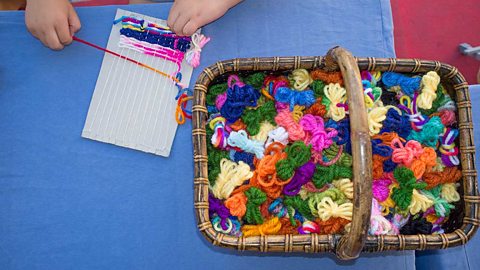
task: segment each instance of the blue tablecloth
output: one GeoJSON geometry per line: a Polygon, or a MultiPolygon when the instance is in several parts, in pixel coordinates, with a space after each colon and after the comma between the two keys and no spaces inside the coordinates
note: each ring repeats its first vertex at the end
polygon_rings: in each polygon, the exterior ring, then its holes
{"type": "MultiPolygon", "coordinates": [[[[193,208],[193,171],[191,133],[191,123],[179,127],[170,158],[165,158],[84,139],[80,137],[103,55],[99,52],[81,44],[73,44],[60,52],[49,51],[26,32],[22,12],[0,12],[0,269],[269,269],[320,268],[329,270],[343,264],[350,269],[368,269],[380,266],[384,269],[414,269],[414,252],[401,252],[366,255],[356,261],[339,262],[329,255],[239,253],[214,247],[203,239],[196,227],[193,208]]],[[[270,0],[266,1],[247,1],[239,5],[218,21],[204,28],[205,33],[213,38],[202,54],[203,67],[221,59],[251,56],[294,55],[323,55],[328,48],[338,44],[346,47],[359,56],[394,57],[391,14],[389,1],[353,0],[343,2],[310,0],[306,1],[270,0]]],[[[106,45],[116,7],[99,7],[78,9],[83,27],[78,36],[94,43],[106,45]]],[[[122,7],[144,14],[166,18],[170,4],[122,7]]],[[[201,69],[194,73],[195,78],[201,69]]]]}
{"type": "MultiPolygon", "coordinates": [[[[475,270],[480,269],[480,257],[478,253],[480,249],[480,236],[477,235],[464,246],[457,247],[444,250],[440,250],[417,252],[417,267],[420,269],[436,270],[445,269],[462,269],[475,270]]],[[[475,105],[480,104],[480,85],[474,85],[470,87],[471,101],[475,105]]],[[[475,128],[480,127],[480,108],[477,106],[472,106],[472,114],[475,128]]],[[[477,132],[474,133],[475,146],[480,146],[480,137],[477,132]]],[[[477,170],[480,166],[480,156],[477,148],[476,157],[476,164],[477,170]]]]}

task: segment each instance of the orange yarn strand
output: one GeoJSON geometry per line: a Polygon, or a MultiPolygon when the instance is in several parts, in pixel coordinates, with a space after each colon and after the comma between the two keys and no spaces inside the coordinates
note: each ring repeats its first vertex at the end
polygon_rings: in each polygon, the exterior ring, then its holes
{"type": "Polygon", "coordinates": [[[350,221],[346,219],[338,217],[332,217],[325,221],[323,221],[320,219],[316,219],[315,221],[319,226],[321,235],[322,234],[333,234],[340,233],[343,229],[350,221]]]}
{"type": "Polygon", "coordinates": [[[380,139],[384,145],[391,145],[392,141],[396,139],[398,139],[403,142],[405,142],[405,139],[401,138],[396,132],[383,132],[385,133],[375,135],[371,138],[376,139],[380,139]]]}
{"type": "Polygon", "coordinates": [[[441,184],[458,182],[462,177],[462,172],[456,167],[447,167],[441,172],[428,172],[423,175],[423,179],[426,184],[427,182],[427,186],[426,189],[431,189],[441,184]]]}
{"type": "Polygon", "coordinates": [[[317,98],[315,103],[309,108],[305,111],[306,114],[310,114],[316,116],[325,117],[323,116],[327,113],[326,106],[322,104],[322,97],[318,97],[320,98],[317,98]]]}
{"type": "Polygon", "coordinates": [[[333,72],[328,72],[318,69],[311,71],[311,73],[310,74],[313,80],[320,80],[326,83],[327,84],[334,83],[338,83],[343,86],[343,78],[340,72],[339,71],[333,72]]]}

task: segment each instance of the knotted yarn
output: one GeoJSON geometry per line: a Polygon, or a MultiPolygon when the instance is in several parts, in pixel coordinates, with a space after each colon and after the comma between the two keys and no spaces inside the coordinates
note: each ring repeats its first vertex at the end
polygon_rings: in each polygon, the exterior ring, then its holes
{"type": "Polygon", "coordinates": [[[387,178],[382,178],[378,179],[374,179],[372,183],[372,193],[374,198],[379,202],[383,202],[389,198],[390,194],[390,185],[392,184],[392,180],[391,180],[387,178]]]}
{"type": "Polygon", "coordinates": [[[415,90],[419,89],[422,78],[420,77],[409,77],[399,73],[391,72],[384,72],[382,75],[382,81],[384,85],[388,88],[394,87],[395,86],[399,86],[402,90],[403,92],[409,96],[412,96],[415,90]]]}
{"type": "Polygon", "coordinates": [[[310,181],[313,176],[314,173],[316,168],[315,164],[312,162],[307,162],[301,166],[296,170],[294,175],[291,181],[283,187],[283,192],[284,194],[289,196],[293,196],[297,195],[303,185],[310,181]]]}
{"type": "Polygon", "coordinates": [[[290,216],[293,216],[293,212],[297,211],[303,218],[309,219],[313,219],[313,215],[312,215],[307,201],[304,200],[298,195],[294,196],[285,196],[284,200],[284,204],[287,208],[289,212],[290,216]]]}
{"type": "Polygon", "coordinates": [[[353,199],[354,194],[354,190],[353,183],[350,179],[346,178],[342,178],[342,179],[335,180],[332,182],[333,186],[337,188],[339,190],[349,199],[353,199]]]}
{"type": "Polygon", "coordinates": [[[291,141],[296,141],[303,140],[305,137],[305,132],[302,127],[301,125],[296,122],[295,121],[290,111],[286,110],[282,110],[275,116],[275,120],[278,125],[284,127],[288,134],[291,141]]]}
{"type": "Polygon", "coordinates": [[[333,83],[338,83],[339,85],[343,85],[344,83],[343,78],[341,72],[337,71],[333,72],[329,72],[319,69],[315,69],[310,72],[310,75],[313,80],[319,80],[324,82],[328,84],[333,83]]]}
{"type": "Polygon", "coordinates": [[[370,221],[369,234],[374,235],[382,235],[391,234],[392,232],[392,224],[382,215],[381,210],[380,212],[381,207],[378,202],[378,201],[373,198],[372,203],[370,221]]]}
{"type": "Polygon", "coordinates": [[[288,133],[284,127],[278,127],[268,132],[267,142],[266,140],[265,148],[266,147],[275,142],[281,143],[281,144],[286,146],[288,143],[289,134],[288,133]]]}
{"type": "Polygon", "coordinates": [[[229,209],[224,206],[222,201],[221,200],[216,198],[210,193],[209,194],[209,199],[208,197],[209,205],[209,215],[212,219],[216,214],[221,220],[220,224],[223,230],[227,230],[228,229],[227,220],[230,214],[229,209]]]}
{"type": "Polygon", "coordinates": [[[250,85],[246,85],[240,82],[238,76],[234,75],[230,75],[229,80],[229,88],[227,89],[225,102],[220,110],[221,115],[226,118],[229,123],[233,123],[238,120],[243,113],[246,107],[256,107],[258,98],[260,97],[260,93],[250,85]],[[231,84],[235,80],[237,81],[231,84]]]}
{"type": "Polygon", "coordinates": [[[348,220],[343,218],[337,217],[332,217],[325,221],[316,218],[315,223],[317,223],[319,227],[319,233],[322,234],[335,234],[340,233],[345,230],[347,225],[350,224],[351,221],[348,220]]]}
{"type": "Polygon", "coordinates": [[[422,189],[426,187],[427,183],[417,183],[416,179],[413,173],[410,169],[403,167],[397,167],[394,172],[394,176],[398,183],[399,183],[399,187],[394,187],[391,196],[399,208],[403,210],[407,210],[410,205],[412,201],[412,197],[414,189],[422,189]]]}
{"type": "Polygon", "coordinates": [[[438,186],[430,190],[425,190],[421,192],[431,200],[434,207],[435,213],[437,217],[445,217],[450,215],[450,211],[455,208],[454,205],[451,204],[445,199],[441,196],[442,192],[442,186],[438,186]]]}
{"type": "Polygon", "coordinates": [[[311,90],[298,91],[285,87],[279,87],[276,92],[275,97],[275,101],[289,104],[290,111],[293,111],[295,105],[310,107],[311,105],[315,103],[315,99],[314,92],[311,90]]]}
{"type": "Polygon", "coordinates": [[[302,127],[306,134],[305,138],[304,140],[305,144],[312,145],[312,149],[315,151],[320,152],[324,149],[328,148],[333,142],[333,138],[337,137],[337,131],[333,129],[327,130],[325,128],[323,120],[321,117],[315,116],[307,114],[300,119],[299,123],[302,127]]]}
{"type": "Polygon", "coordinates": [[[299,234],[305,234],[320,233],[320,228],[318,224],[314,222],[309,220],[305,220],[302,224],[298,229],[299,234]]]}
{"type": "Polygon", "coordinates": [[[292,116],[294,120],[294,121],[298,123],[299,121],[303,116],[304,115],[303,112],[305,108],[304,106],[295,105],[293,110],[292,112],[292,116]]]}
{"type": "Polygon", "coordinates": [[[318,212],[318,216],[321,220],[325,221],[333,217],[342,218],[351,221],[353,213],[353,204],[349,202],[344,203],[340,205],[336,203],[329,197],[325,197],[317,206],[318,212]]]}
{"type": "Polygon", "coordinates": [[[228,198],[225,202],[225,206],[229,209],[230,213],[232,216],[236,216],[240,219],[244,216],[246,212],[246,208],[247,198],[245,194],[243,193],[237,193],[228,198]]]}
{"type": "Polygon", "coordinates": [[[209,121],[209,126],[214,132],[211,138],[211,142],[212,144],[215,148],[224,149],[228,146],[227,139],[229,134],[228,133],[225,128],[226,120],[224,117],[219,116],[209,121]]]}
{"type": "Polygon", "coordinates": [[[254,187],[250,187],[245,193],[246,198],[247,196],[247,202],[246,206],[245,219],[248,224],[262,224],[264,220],[263,219],[262,215],[259,208],[261,204],[265,202],[267,198],[266,194],[259,189],[254,187]]]}
{"type": "Polygon", "coordinates": [[[436,164],[437,155],[434,149],[429,147],[425,147],[419,157],[414,160],[411,165],[410,168],[414,173],[414,174],[417,179],[421,179],[425,171],[430,171],[436,164]]]}
{"type": "Polygon", "coordinates": [[[302,141],[297,141],[290,145],[285,148],[285,153],[287,153],[287,158],[277,162],[276,167],[277,171],[277,175],[280,179],[285,180],[290,179],[293,175],[295,170],[309,161],[311,157],[311,153],[310,146],[306,146],[302,141]]]}
{"type": "Polygon", "coordinates": [[[423,149],[422,145],[418,142],[414,140],[409,141],[404,145],[399,139],[395,139],[391,141],[391,146],[393,150],[392,157],[392,161],[398,163],[402,164],[408,167],[410,167],[415,159],[419,157],[423,153],[423,149]]]}
{"type": "Polygon", "coordinates": [[[322,188],[326,184],[331,182],[336,179],[347,178],[351,179],[353,177],[352,168],[350,167],[346,167],[340,166],[335,164],[330,166],[326,167],[319,165],[316,166],[316,169],[312,179],[312,181],[317,188],[322,188]]]}
{"type": "Polygon", "coordinates": [[[290,79],[294,89],[297,90],[302,91],[306,89],[313,81],[313,80],[310,76],[309,72],[305,69],[294,69],[289,77],[289,79],[290,79]]]}
{"type": "Polygon", "coordinates": [[[328,103],[327,107],[328,109],[327,115],[335,121],[339,121],[346,117],[346,110],[344,106],[340,105],[345,104],[346,100],[346,90],[337,83],[336,84],[330,83],[329,85],[325,86],[324,90],[324,94],[325,98],[323,100],[324,104],[328,103]]]}
{"type": "Polygon", "coordinates": [[[424,212],[433,205],[433,201],[430,197],[426,196],[415,189],[413,189],[411,201],[410,205],[408,207],[409,211],[411,215],[415,215],[419,213],[420,212],[424,212]]]}
{"type": "Polygon", "coordinates": [[[426,109],[431,109],[433,101],[437,98],[437,93],[436,95],[437,88],[440,82],[440,76],[434,71],[430,71],[422,77],[422,79],[421,83],[422,87],[420,95],[418,97],[417,104],[419,108],[426,109]]]}
{"type": "Polygon", "coordinates": [[[264,146],[262,142],[260,141],[253,140],[249,139],[247,134],[245,130],[241,130],[237,132],[234,132],[236,131],[231,132],[227,140],[229,146],[236,147],[246,152],[254,154],[259,159],[263,158],[264,154],[264,146]]]}
{"type": "Polygon", "coordinates": [[[264,223],[260,225],[245,225],[241,228],[244,237],[263,235],[268,235],[277,234],[280,230],[282,225],[278,217],[273,217],[264,223]]]}
{"type": "Polygon", "coordinates": [[[324,116],[327,112],[326,107],[322,102],[322,97],[317,97],[315,103],[310,106],[305,112],[306,114],[310,114],[316,116],[324,117],[324,116]]]}
{"type": "Polygon", "coordinates": [[[324,93],[324,90],[325,84],[323,81],[319,80],[314,80],[311,85],[311,87],[314,92],[315,97],[317,100],[317,102],[319,98],[323,97],[324,93]]]}
{"type": "Polygon", "coordinates": [[[403,226],[400,230],[400,234],[406,235],[427,234],[431,234],[432,229],[433,225],[424,218],[420,218],[418,219],[412,219],[403,226]]]}
{"type": "Polygon", "coordinates": [[[276,123],[274,119],[277,113],[274,101],[266,101],[261,107],[254,109],[245,110],[241,118],[246,125],[246,129],[251,136],[257,135],[261,131],[261,126],[264,122],[268,122],[273,125],[276,123]]]}
{"type": "Polygon", "coordinates": [[[212,188],[212,192],[215,197],[219,199],[227,199],[236,187],[241,185],[245,181],[251,178],[253,174],[250,170],[250,166],[241,161],[238,164],[234,162],[227,159],[222,159],[220,162],[221,171],[217,178],[215,184],[212,188]]]}
{"type": "Polygon", "coordinates": [[[450,203],[452,202],[456,202],[460,201],[460,195],[457,190],[457,184],[453,183],[446,183],[442,185],[441,192],[441,197],[450,203]]]}
{"type": "Polygon", "coordinates": [[[441,184],[452,183],[458,182],[462,177],[462,172],[456,167],[445,167],[443,171],[439,172],[428,172],[423,175],[423,179],[426,184],[427,184],[426,189],[431,189],[441,184]]]}
{"type": "Polygon", "coordinates": [[[400,103],[397,107],[406,112],[412,125],[412,128],[417,131],[421,130],[427,121],[428,121],[422,114],[418,109],[417,102],[418,94],[416,91],[414,94],[413,100],[408,96],[405,95],[400,98],[400,103]]]}
{"type": "Polygon", "coordinates": [[[315,153],[312,153],[312,157],[314,157],[314,161],[324,166],[329,166],[335,164],[346,167],[351,167],[353,163],[353,159],[351,155],[342,150],[345,148],[341,144],[340,146],[336,143],[332,143],[329,148],[324,149],[322,154],[324,155],[319,157],[315,156],[315,153]]]}
{"type": "Polygon", "coordinates": [[[202,49],[210,40],[210,38],[198,33],[194,33],[191,37],[191,49],[186,52],[185,57],[187,63],[194,68],[198,67],[200,63],[200,56],[202,49]]]}
{"type": "Polygon", "coordinates": [[[451,167],[456,166],[460,164],[460,161],[458,157],[458,148],[456,147],[455,140],[458,135],[458,130],[456,129],[446,128],[445,131],[441,137],[440,141],[441,143],[439,149],[441,153],[441,159],[444,165],[448,167],[451,167]]]}
{"type": "Polygon", "coordinates": [[[310,211],[313,216],[318,216],[318,204],[328,197],[329,198],[334,202],[338,204],[343,204],[347,202],[348,202],[344,193],[339,190],[339,189],[333,187],[331,188],[324,190],[326,191],[313,193],[310,196],[307,201],[308,205],[310,211]]]}
{"type": "Polygon", "coordinates": [[[250,137],[254,140],[259,141],[265,143],[267,140],[270,132],[276,128],[276,127],[269,122],[267,121],[263,121],[260,125],[260,129],[258,133],[255,135],[250,137]]]}
{"type": "Polygon", "coordinates": [[[382,134],[386,132],[396,132],[400,137],[405,138],[409,135],[411,131],[411,127],[409,118],[407,115],[403,115],[399,113],[396,109],[392,108],[391,108],[387,111],[385,120],[383,121],[383,125],[381,131],[380,131],[382,134]]]}
{"type": "Polygon", "coordinates": [[[254,169],[254,161],[255,155],[251,153],[246,152],[242,152],[233,150],[230,150],[230,159],[235,162],[237,162],[237,163],[241,161],[249,165],[251,169],[254,169]]]}
{"type": "Polygon", "coordinates": [[[281,160],[287,158],[287,154],[283,152],[284,146],[279,143],[272,143],[265,151],[265,156],[261,159],[257,159],[255,163],[256,169],[250,183],[258,183],[258,187],[260,187],[265,193],[266,191],[267,196],[273,199],[277,198],[281,193],[284,185],[288,184],[292,179],[284,180],[278,178],[276,168],[276,164],[281,160]]]}
{"type": "Polygon", "coordinates": [[[429,147],[435,148],[439,139],[440,135],[443,133],[444,127],[442,123],[440,117],[434,116],[423,126],[422,130],[418,131],[412,131],[407,139],[410,140],[415,140],[429,147]]]}

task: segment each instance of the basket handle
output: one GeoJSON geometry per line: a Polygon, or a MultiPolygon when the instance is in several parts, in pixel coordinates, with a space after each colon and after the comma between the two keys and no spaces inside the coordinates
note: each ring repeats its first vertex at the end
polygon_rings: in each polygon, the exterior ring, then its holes
{"type": "Polygon", "coordinates": [[[333,47],[327,54],[325,60],[326,70],[340,70],[342,74],[347,95],[350,118],[350,135],[352,147],[353,165],[354,176],[353,177],[354,192],[353,205],[353,213],[350,232],[341,237],[336,247],[336,253],[339,258],[344,260],[357,258],[364,246],[370,222],[372,195],[372,148],[369,133],[367,113],[364,100],[364,96],[359,69],[357,63],[351,53],[345,49],[340,47],[333,47]]]}

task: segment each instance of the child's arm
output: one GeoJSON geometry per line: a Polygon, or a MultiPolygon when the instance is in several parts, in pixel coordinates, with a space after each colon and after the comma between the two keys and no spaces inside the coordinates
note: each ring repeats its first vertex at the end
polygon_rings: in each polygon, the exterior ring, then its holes
{"type": "Polygon", "coordinates": [[[170,11],[168,19],[168,25],[176,34],[180,35],[191,36],[199,28],[223,16],[229,9],[242,1],[243,0],[175,0],[175,1],[170,11]]]}
{"type": "Polygon", "coordinates": [[[64,46],[71,43],[73,34],[79,30],[81,26],[80,21],[74,9],[68,0],[27,0],[25,16],[25,22],[28,30],[46,46],[52,49],[57,50],[63,49],[64,46]]]}

